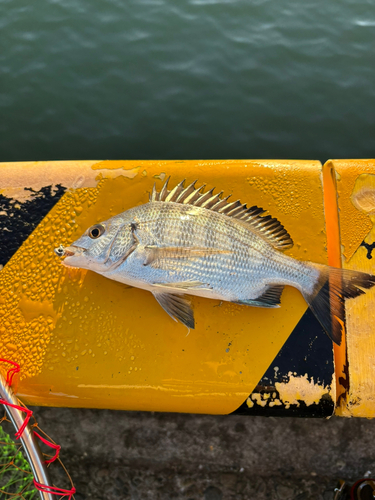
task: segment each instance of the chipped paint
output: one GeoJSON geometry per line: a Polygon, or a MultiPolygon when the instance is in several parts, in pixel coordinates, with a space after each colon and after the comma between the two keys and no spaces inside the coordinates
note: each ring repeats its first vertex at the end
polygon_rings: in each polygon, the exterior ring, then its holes
{"type": "Polygon", "coordinates": [[[254,405],[254,404],[250,397],[248,397],[246,401],[246,403],[248,407],[248,408],[252,408],[254,405]]]}
{"type": "Polygon", "coordinates": [[[282,405],[282,401],[281,403],[280,399],[276,398],[272,400],[269,403],[269,405],[271,408],[275,406],[279,406],[282,405]]]}
{"type": "Polygon", "coordinates": [[[260,407],[265,408],[267,407],[272,408],[276,406],[281,406],[282,402],[280,401],[278,392],[272,387],[265,387],[261,389],[260,389],[259,385],[247,399],[246,402],[247,408],[260,407]]]}
{"type": "Polygon", "coordinates": [[[267,402],[266,394],[254,393],[252,393],[251,396],[250,396],[253,402],[262,407],[264,407],[266,406],[268,401],[267,402]]]}
{"type": "Polygon", "coordinates": [[[92,170],[92,166],[98,163],[95,161],[73,161],[47,162],[9,163],[1,163],[2,182],[0,193],[6,196],[22,202],[32,198],[33,192],[24,188],[30,188],[35,191],[39,191],[45,186],[52,186],[52,190],[58,183],[67,188],[75,189],[83,186],[88,187],[96,187],[97,183],[96,177],[98,173],[92,170]]]}
{"type": "Polygon", "coordinates": [[[291,371],[288,374],[289,379],[285,382],[276,382],[275,386],[279,394],[281,401],[285,404],[287,409],[291,405],[295,405],[299,406],[302,400],[307,406],[314,404],[318,404],[324,395],[329,393],[331,390],[330,386],[321,385],[313,380],[312,377],[309,381],[307,373],[303,376],[295,376],[291,371]]]}
{"type": "Polygon", "coordinates": [[[161,174],[157,174],[153,176],[156,179],[160,179],[158,180],[164,181],[165,177],[166,177],[166,173],[164,172],[159,173],[161,174]]]}
{"type": "Polygon", "coordinates": [[[33,192],[29,188],[35,191],[38,191],[45,186],[52,186],[52,191],[58,183],[69,189],[78,189],[82,187],[91,188],[97,187],[98,183],[104,178],[114,178],[121,176],[132,179],[138,175],[141,167],[134,162],[126,161],[56,161],[51,162],[5,163],[1,164],[2,181],[0,193],[7,197],[12,198],[22,203],[33,197],[33,192]],[[27,177],[27,184],[24,183],[27,177]]]}
{"type": "MultiPolygon", "coordinates": [[[[357,177],[351,196],[351,200],[354,206],[359,210],[370,216],[375,216],[375,174],[362,174],[357,177]]],[[[375,220],[371,219],[374,224],[375,220]]]]}
{"type": "Polygon", "coordinates": [[[100,170],[102,174],[107,178],[112,178],[118,175],[123,175],[124,177],[132,179],[137,176],[141,167],[140,165],[136,166],[130,165],[125,161],[111,160],[106,160],[92,165],[92,170],[100,170]],[[121,173],[118,172],[113,175],[113,170],[121,170],[121,173]]]}

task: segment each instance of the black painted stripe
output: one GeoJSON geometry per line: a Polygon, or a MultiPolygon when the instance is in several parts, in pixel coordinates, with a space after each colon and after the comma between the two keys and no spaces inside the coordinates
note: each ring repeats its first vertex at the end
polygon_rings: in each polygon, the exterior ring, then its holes
{"type": "Polygon", "coordinates": [[[31,193],[31,198],[21,203],[17,200],[0,194],[0,234],[1,242],[0,259],[0,265],[4,266],[10,259],[37,226],[60,199],[67,189],[59,184],[55,186],[46,186],[37,191],[30,188],[23,188],[31,193]]]}
{"type": "Polygon", "coordinates": [[[312,377],[314,382],[324,386],[331,386],[334,369],[333,352],[332,343],[311,311],[307,309],[305,313],[272,363],[254,390],[252,394],[260,394],[266,406],[262,406],[251,400],[252,407],[250,409],[246,401],[231,414],[274,416],[326,417],[333,414],[335,404],[328,392],[317,404],[306,405],[304,401],[300,401],[298,405],[291,405],[287,408],[284,404],[276,406],[270,406],[269,402],[280,398],[275,386],[275,382],[287,382],[289,378],[288,374],[291,372],[297,376],[304,376],[306,373],[309,381],[312,377]],[[276,392],[276,398],[271,397],[276,392]]]}

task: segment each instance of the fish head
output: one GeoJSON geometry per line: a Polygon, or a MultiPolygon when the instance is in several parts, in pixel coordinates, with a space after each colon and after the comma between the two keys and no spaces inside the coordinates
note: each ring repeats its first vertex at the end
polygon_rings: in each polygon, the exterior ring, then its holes
{"type": "Polygon", "coordinates": [[[132,227],[131,216],[127,217],[125,213],[89,227],[80,238],[75,241],[68,247],[61,246],[55,249],[55,253],[61,257],[65,257],[61,264],[67,267],[73,267],[86,269],[101,273],[110,271],[127,254],[134,244],[134,238],[132,232],[132,227]]]}

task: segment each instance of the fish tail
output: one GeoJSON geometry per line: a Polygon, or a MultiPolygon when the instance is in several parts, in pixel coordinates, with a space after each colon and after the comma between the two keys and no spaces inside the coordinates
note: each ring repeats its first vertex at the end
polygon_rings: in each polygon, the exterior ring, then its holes
{"type": "Polygon", "coordinates": [[[345,320],[345,299],[354,298],[365,293],[364,289],[369,289],[375,285],[375,276],[370,274],[352,270],[340,269],[313,263],[308,263],[310,269],[314,268],[316,277],[314,283],[311,287],[302,287],[302,293],[311,310],[314,314],[332,341],[339,345],[341,344],[343,327],[345,320]]]}

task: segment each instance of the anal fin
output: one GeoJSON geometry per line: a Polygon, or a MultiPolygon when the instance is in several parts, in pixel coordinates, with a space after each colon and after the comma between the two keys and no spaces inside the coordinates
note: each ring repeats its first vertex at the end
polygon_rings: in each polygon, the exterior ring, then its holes
{"type": "Polygon", "coordinates": [[[269,285],[266,289],[260,296],[254,299],[245,300],[237,301],[238,304],[253,306],[257,307],[276,308],[280,306],[281,295],[283,291],[284,287],[283,285],[269,285]]]}
{"type": "Polygon", "coordinates": [[[194,314],[190,302],[185,296],[181,295],[167,293],[161,292],[152,292],[154,296],[163,309],[176,321],[179,321],[183,324],[189,328],[194,329],[195,325],[194,314]]]}

